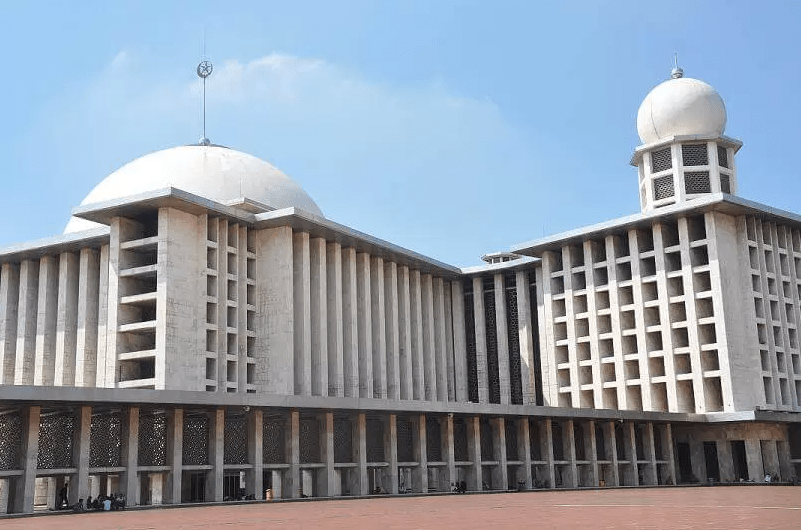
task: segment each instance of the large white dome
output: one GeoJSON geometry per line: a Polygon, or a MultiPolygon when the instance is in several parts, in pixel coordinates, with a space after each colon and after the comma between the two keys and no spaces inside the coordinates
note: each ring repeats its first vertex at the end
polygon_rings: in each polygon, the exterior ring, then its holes
{"type": "MultiPolygon", "coordinates": [[[[174,187],[219,202],[223,202],[241,198],[248,198],[275,208],[297,207],[315,215],[324,215],[308,194],[294,181],[269,163],[242,152],[215,145],[190,145],[163,150],[146,155],[127,164],[111,174],[101,182],[86,196],[81,205],[97,203],[168,187],[174,187]]],[[[72,216],[63,233],[75,232],[97,227],[96,223],[72,216]]]]}
{"type": "Polygon", "coordinates": [[[719,94],[708,84],[697,79],[678,77],[664,82],[652,89],[639,108],[637,119],[637,131],[643,143],[648,144],[670,137],[684,135],[721,136],[724,132],[727,120],[725,105],[719,94]]]}

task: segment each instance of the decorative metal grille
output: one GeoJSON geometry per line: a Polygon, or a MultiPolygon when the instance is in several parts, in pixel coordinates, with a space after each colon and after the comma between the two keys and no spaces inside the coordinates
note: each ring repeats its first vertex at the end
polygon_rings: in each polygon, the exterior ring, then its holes
{"type": "Polygon", "coordinates": [[[266,464],[279,464],[284,463],[285,459],[285,438],[284,423],[282,419],[278,418],[265,418],[263,424],[263,462],[266,464]]]}
{"type": "Polygon", "coordinates": [[[574,441],[576,460],[586,460],[585,449],[585,445],[584,430],[581,424],[574,422],[574,441]]]}
{"type": "Polygon", "coordinates": [[[454,456],[456,461],[470,461],[471,459],[469,455],[468,444],[468,432],[467,425],[462,418],[454,418],[454,456]]]}
{"type": "Polygon", "coordinates": [[[23,424],[22,417],[19,413],[15,412],[0,416],[0,470],[11,470],[20,468],[23,456],[23,424]]]}
{"type": "Polygon", "coordinates": [[[563,437],[561,424],[556,421],[552,421],[552,440],[554,460],[560,461],[565,460],[563,437]]]}
{"type": "Polygon", "coordinates": [[[411,462],[415,461],[413,447],[414,449],[414,429],[412,424],[408,419],[399,417],[397,419],[397,457],[399,462],[411,462]]]}
{"type": "Polygon", "coordinates": [[[718,160],[718,165],[725,168],[729,168],[728,154],[728,150],[722,146],[717,146],[718,160]]]}
{"type": "Polygon", "coordinates": [[[510,387],[512,404],[523,404],[523,394],[521,374],[521,366],[518,323],[518,313],[516,283],[516,279],[514,274],[505,275],[505,294],[507,325],[507,334],[509,354],[510,387]]]}
{"type": "Polygon", "coordinates": [[[542,450],[541,452],[542,445],[539,425],[539,421],[534,420],[529,422],[529,434],[530,456],[531,460],[536,461],[542,461],[542,450]]]}
{"type": "Polygon", "coordinates": [[[426,420],[426,446],[427,460],[431,462],[442,462],[442,457],[441,428],[438,419],[429,416],[426,420]]]}
{"type": "Polygon", "coordinates": [[[248,464],[248,419],[244,416],[227,416],[225,420],[224,437],[224,464],[248,464]]]}
{"type": "Polygon", "coordinates": [[[208,417],[204,415],[185,418],[184,423],[183,452],[183,465],[205,465],[209,464],[209,450],[210,422],[208,417]]]}
{"type": "Polygon", "coordinates": [[[120,456],[122,444],[122,416],[118,413],[97,415],[92,417],[90,433],[90,452],[89,467],[116,467],[121,465],[121,460],[120,456]]]}
{"type": "Polygon", "coordinates": [[[300,463],[320,463],[320,435],[319,422],[317,418],[308,417],[300,419],[300,463]]]}
{"type": "Polygon", "coordinates": [[[353,463],[353,426],[351,421],[346,418],[335,418],[334,423],[334,442],[335,462],[340,463],[353,463]]]}
{"type": "Polygon", "coordinates": [[[673,197],[675,193],[674,187],[673,174],[660,177],[653,179],[654,195],[654,200],[659,200],[673,197]]]}
{"type": "Polygon", "coordinates": [[[37,460],[37,469],[57,469],[73,467],[73,447],[74,431],[76,422],[74,416],[68,413],[53,414],[43,415],[40,420],[39,435],[39,448],[37,460]]]}
{"type": "Polygon", "coordinates": [[[651,152],[652,173],[656,173],[673,168],[672,167],[671,147],[662,149],[651,152]]]}
{"type": "Polygon", "coordinates": [[[507,419],[505,422],[505,436],[506,454],[507,460],[514,461],[519,460],[517,437],[518,426],[516,420],[507,419]]]}
{"type": "Polygon", "coordinates": [[[366,423],[366,440],[367,462],[385,462],[384,449],[384,424],[382,420],[377,418],[367,418],[366,423]]]}
{"type": "Polygon", "coordinates": [[[710,193],[711,191],[709,175],[709,171],[702,171],[700,172],[685,172],[684,176],[685,178],[685,192],[688,194],[693,194],[710,193]]]}
{"type": "Polygon", "coordinates": [[[493,440],[493,430],[488,420],[482,418],[480,421],[480,444],[482,461],[491,461],[495,460],[493,440]]]}
{"type": "Polygon", "coordinates": [[[626,460],[625,436],[622,424],[615,424],[615,441],[617,456],[618,460],[626,460]]]}
{"type": "Polygon", "coordinates": [[[720,174],[720,183],[721,191],[724,193],[730,194],[731,192],[730,178],[729,175],[724,174],[720,174]]]}
{"type": "Polygon", "coordinates": [[[700,166],[709,164],[707,146],[706,144],[686,144],[682,146],[682,162],[684,166],[700,166]]]}
{"type": "MultiPolygon", "coordinates": [[[[533,342],[533,369],[531,372],[534,379],[534,388],[535,392],[533,396],[525,396],[530,403],[532,399],[540,406],[544,405],[544,401],[542,385],[542,378],[541,369],[539,332],[537,324],[532,326],[533,342]]],[[[529,306],[531,322],[538,322],[536,279],[536,272],[530,272],[528,276],[529,280],[529,306]]]]}
{"type": "Polygon", "coordinates": [[[490,403],[500,403],[500,383],[498,359],[498,352],[495,299],[494,286],[494,279],[490,277],[483,279],[484,291],[485,329],[487,360],[487,370],[489,389],[489,399],[490,403]]]}
{"type": "Polygon", "coordinates": [[[472,280],[469,279],[464,282],[464,306],[467,362],[468,388],[468,401],[477,403],[479,401],[477,372],[476,351],[475,319],[474,308],[474,298],[472,287],[472,280]]]}
{"type": "Polygon", "coordinates": [[[605,443],[604,431],[600,424],[595,423],[595,432],[596,454],[598,460],[607,460],[605,443]]]}

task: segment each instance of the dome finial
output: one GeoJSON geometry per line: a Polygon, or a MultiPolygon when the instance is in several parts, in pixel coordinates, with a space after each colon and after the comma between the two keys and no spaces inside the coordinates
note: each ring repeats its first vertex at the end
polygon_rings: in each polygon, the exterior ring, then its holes
{"type": "Polygon", "coordinates": [[[683,71],[678,65],[677,53],[674,53],[674,67],[671,72],[671,78],[674,79],[682,78],[684,73],[683,71]]]}
{"type": "Polygon", "coordinates": [[[199,140],[199,145],[207,146],[211,143],[206,134],[206,78],[210,76],[213,70],[212,63],[206,59],[205,50],[205,31],[204,29],[203,48],[202,59],[196,69],[196,73],[203,81],[203,137],[199,140]]]}

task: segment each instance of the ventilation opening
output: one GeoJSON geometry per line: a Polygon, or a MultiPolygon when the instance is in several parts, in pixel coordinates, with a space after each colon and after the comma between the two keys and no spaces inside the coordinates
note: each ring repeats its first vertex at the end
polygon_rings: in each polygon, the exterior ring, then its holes
{"type": "Polygon", "coordinates": [[[685,193],[690,194],[697,194],[710,193],[711,189],[709,175],[709,171],[701,171],[699,172],[685,172],[685,193]]]}
{"type": "Polygon", "coordinates": [[[666,175],[666,176],[655,178],[653,182],[654,190],[654,200],[660,200],[673,197],[675,193],[673,179],[673,175],[666,175]]]}
{"type": "Polygon", "coordinates": [[[657,173],[672,168],[671,149],[669,147],[651,152],[652,173],[657,173]]]}
{"type": "Polygon", "coordinates": [[[689,144],[685,145],[682,145],[682,161],[684,166],[703,166],[709,164],[707,146],[706,144],[689,144]]]}

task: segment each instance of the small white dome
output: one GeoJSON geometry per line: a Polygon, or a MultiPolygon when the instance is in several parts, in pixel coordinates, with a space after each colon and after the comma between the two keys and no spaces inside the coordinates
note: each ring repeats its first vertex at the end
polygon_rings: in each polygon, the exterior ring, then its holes
{"type": "MultiPolygon", "coordinates": [[[[245,153],[219,146],[190,145],[163,150],[146,155],[127,164],[104,179],[86,196],[81,205],[97,203],[169,187],[174,187],[219,202],[223,202],[241,198],[247,198],[275,208],[296,207],[323,218],[323,213],[307,193],[294,181],[269,163],[245,153]]],[[[97,227],[96,223],[72,216],[63,233],[70,233],[97,227]]]]}
{"type": "Polygon", "coordinates": [[[640,138],[644,144],[649,144],[665,138],[682,135],[721,136],[725,129],[727,118],[724,102],[718,93],[708,84],[697,79],[678,77],[664,82],[652,89],[639,108],[637,119],[637,128],[640,138]]]}

